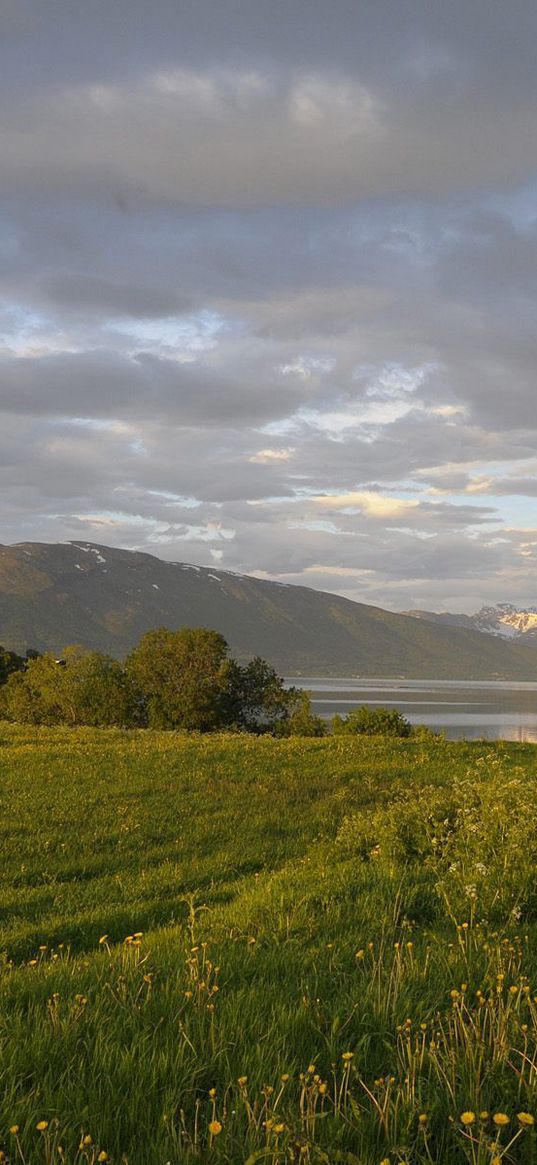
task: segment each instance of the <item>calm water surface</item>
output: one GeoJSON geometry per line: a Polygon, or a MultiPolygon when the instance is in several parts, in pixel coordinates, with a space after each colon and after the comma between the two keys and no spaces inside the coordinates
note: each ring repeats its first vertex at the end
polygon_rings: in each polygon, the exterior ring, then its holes
{"type": "Polygon", "coordinates": [[[444,733],[449,739],[500,739],[523,742],[537,742],[537,682],[500,682],[384,679],[368,680],[300,676],[288,678],[287,682],[311,691],[314,710],[327,719],[337,712],[344,715],[359,705],[394,707],[403,713],[412,724],[422,724],[444,733]]]}

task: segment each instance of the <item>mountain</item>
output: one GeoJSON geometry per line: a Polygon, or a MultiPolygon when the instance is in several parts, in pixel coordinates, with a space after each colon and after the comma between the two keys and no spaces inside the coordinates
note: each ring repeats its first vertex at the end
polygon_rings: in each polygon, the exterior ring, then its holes
{"type": "Polygon", "coordinates": [[[412,610],[403,612],[404,615],[429,622],[467,629],[511,640],[524,640],[528,645],[531,641],[537,647],[537,608],[533,607],[520,609],[509,603],[502,603],[495,606],[484,606],[474,615],[439,613],[422,610],[412,610]]]}
{"type": "Polygon", "coordinates": [[[486,678],[537,679],[537,653],[524,644],[501,642],[476,630],[432,623],[427,620],[397,614],[312,589],[267,581],[216,569],[163,561],[151,555],[82,542],[62,544],[30,543],[0,547],[0,644],[20,652],[29,647],[59,652],[67,643],[79,643],[119,656],[124,655],[147,629],[157,627],[206,626],[222,631],[236,656],[243,660],[259,653],[283,674],[475,679],[486,678]]]}

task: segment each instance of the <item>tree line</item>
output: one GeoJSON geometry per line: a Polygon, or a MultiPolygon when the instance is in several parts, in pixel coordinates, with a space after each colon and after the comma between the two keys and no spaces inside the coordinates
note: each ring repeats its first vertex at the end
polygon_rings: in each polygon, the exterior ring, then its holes
{"type": "Polygon", "coordinates": [[[232,731],[283,736],[323,737],[330,728],[334,734],[410,736],[412,726],[399,712],[383,708],[358,708],[343,718],[337,714],[330,725],[312,711],[309,693],[285,685],[272,666],[258,656],[243,666],[231,657],[226,639],[218,632],[204,628],[185,628],[175,631],[164,628],[148,631],[123,662],[100,652],[74,645],[66,648],[59,659],[52,653],[27,652],[25,658],[0,647],[0,717],[14,722],[46,725],[142,727],[200,732],[232,731]]]}
{"type": "Polygon", "coordinates": [[[25,658],[0,648],[0,715],[9,720],[31,724],[142,727],[204,732],[233,730],[260,733],[323,735],[324,722],[312,713],[308,695],[293,688],[288,689],[269,663],[258,657],[243,666],[230,656],[228,644],[220,633],[203,628],[184,628],[176,632],[164,628],[147,632],[122,662],[103,653],[76,646],[67,646],[59,659],[52,653],[29,653],[25,658]]]}

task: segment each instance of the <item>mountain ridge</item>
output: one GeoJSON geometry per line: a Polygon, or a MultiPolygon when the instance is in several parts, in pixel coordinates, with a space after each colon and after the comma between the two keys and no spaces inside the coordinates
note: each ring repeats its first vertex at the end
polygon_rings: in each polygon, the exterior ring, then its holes
{"type": "Polygon", "coordinates": [[[144,631],[154,627],[207,626],[223,632],[237,658],[244,660],[258,653],[284,674],[463,679],[537,679],[537,653],[524,644],[497,641],[494,637],[458,627],[442,626],[321,591],[193,564],[166,562],[146,552],[126,550],[83,541],[64,543],[22,543],[0,547],[0,644],[19,652],[30,648],[59,651],[68,643],[78,643],[121,657],[136,643],[144,631]]]}
{"type": "Polygon", "coordinates": [[[481,633],[511,640],[523,639],[528,643],[531,639],[537,647],[537,608],[532,606],[522,608],[508,602],[504,602],[485,606],[473,615],[450,613],[439,613],[419,609],[400,612],[404,615],[425,621],[474,630],[481,633]]]}

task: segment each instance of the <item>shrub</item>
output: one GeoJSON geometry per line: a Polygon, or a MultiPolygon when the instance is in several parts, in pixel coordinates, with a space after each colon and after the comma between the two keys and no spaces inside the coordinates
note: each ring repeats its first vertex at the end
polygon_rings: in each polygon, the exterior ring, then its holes
{"type": "Polygon", "coordinates": [[[307,691],[289,693],[289,701],[290,711],[288,716],[276,729],[276,734],[281,736],[322,737],[326,735],[326,722],[312,711],[310,695],[307,691]]]}
{"type": "Polygon", "coordinates": [[[333,720],[333,730],[334,734],[351,735],[387,736],[407,738],[411,735],[412,729],[409,721],[397,710],[382,707],[373,709],[363,705],[349,713],[345,719],[337,715],[333,720]]]}

